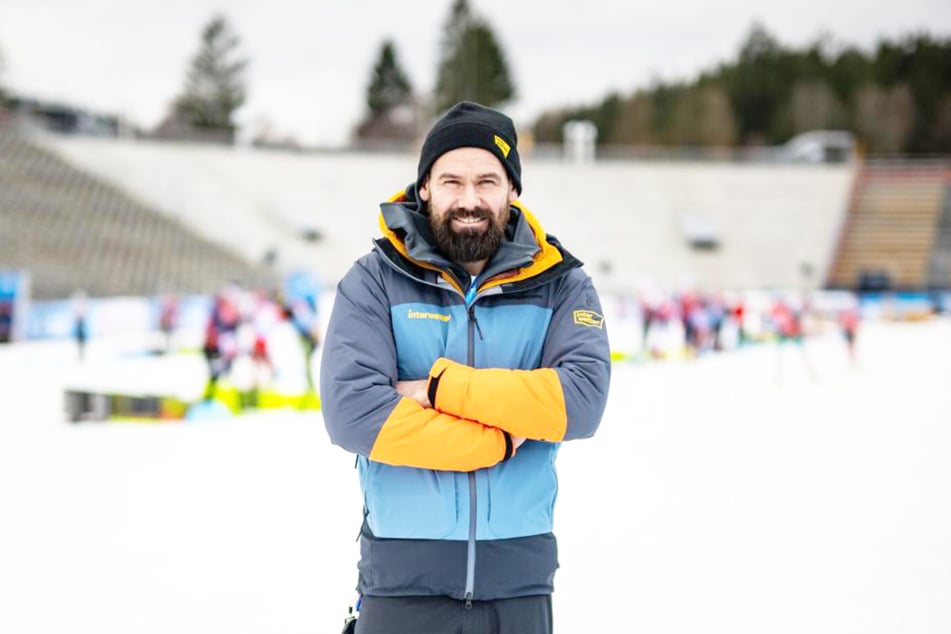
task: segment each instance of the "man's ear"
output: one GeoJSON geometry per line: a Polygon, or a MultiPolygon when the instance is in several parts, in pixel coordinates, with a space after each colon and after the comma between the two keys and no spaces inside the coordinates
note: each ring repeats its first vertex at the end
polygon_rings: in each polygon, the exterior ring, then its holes
{"type": "Polygon", "coordinates": [[[514,184],[510,179],[509,184],[510,187],[508,195],[508,203],[510,204],[517,200],[519,195],[515,188],[514,184]]]}
{"type": "Polygon", "coordinates": [[[429,202],[430,194],[428,184],[429,178],[427,177],[421,184],[417,193],[419,199],[425,202],[429,202]]]}

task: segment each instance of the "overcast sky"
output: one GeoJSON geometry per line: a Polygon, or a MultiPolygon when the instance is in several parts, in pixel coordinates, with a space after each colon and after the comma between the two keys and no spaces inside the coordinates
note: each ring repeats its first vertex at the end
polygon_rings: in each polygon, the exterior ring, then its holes
{"type": "MultiPolygon", "coordinates": [[[[5,66],[0,82],[17,94],[63,101],[122,116],[141,126],[156,125],[179,90],[189,61],[198,48],[200,29],[217,10],[223,12],[232,23],[251,62],[248,74],[249,98],[239,120],[257,125],[267,120],[278,133],[295,135],[304,144],[341,145],[363,114],[366,84],[384,38],[394,39],[398,57],[418,92],[428,92],[434,83],[440,37],[452,0],[0,0],[0,46],[5,66]]],[[[555,0],[531,2],[512,0],[469,0],[474,11],[487,19],[506,53],[520,97],[506,108],[521,126],[529,126],[539,111],[557,106],[595,102],[612,90],[624,92],[649,85],[652,79],[685,79],[734,56],[754,21],[759,21],[785,45],[801,46],[828,32],[837,41],[869,48],[881,37],[893,38],[920,31],[946,37],[951,33],[951,3],[947,0],[838,0],[786,0],[782,2],[745,0],[555,0]]]]}

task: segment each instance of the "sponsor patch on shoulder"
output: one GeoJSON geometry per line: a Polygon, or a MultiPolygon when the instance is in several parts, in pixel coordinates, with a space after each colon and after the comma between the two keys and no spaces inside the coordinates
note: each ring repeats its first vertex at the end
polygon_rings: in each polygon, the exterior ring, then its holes
{"type": "Polygon", "coordinates": [[[574,323],[585,326],[594,327],[602,329],[604,320],[603,316],[596,312],[589,310],[573,310],[574,323]]]}

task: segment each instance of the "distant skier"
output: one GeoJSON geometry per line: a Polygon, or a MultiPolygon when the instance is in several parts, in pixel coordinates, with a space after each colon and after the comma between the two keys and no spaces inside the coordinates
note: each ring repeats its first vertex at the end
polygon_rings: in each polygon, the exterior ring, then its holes
{"type": "Polygon", "coordinates": [[[0,343],[8,343],[12,340],[13,320],[13,304],[9,301],[0,299],[0,343]]]}
{"type": "Polygon", "coordinates": [[[74,314],[73,335],[77,345],[78,355],[78,359],[82,362],[85,358],[88,334],[86,294],[82,291],[77,291],[73,297],[73,308],[74,314]]]}
{"type": "Polygon", "coordinates": [[[778,297],[774,302],[769,314],[769,318],[775,334],[778,338],[776,376],[777,384],[783,384],[783,351],[788,345],[792,344],[798,352],[804,367],[811,381],[816,382],[818,378],[807,352],[804,342],[805,331],[803,323],[806,310],[805,306],[799,306],[778,297]]]}
{"type": "Polygon", "coordinates": [[[208,400],[214,397],[220,377],[228,371],[237,353],[236,332],[240,322],[240,315],[234,299],[228,292],[223,291],[215,296],[209,319],[206,325],[203,350],[208,366],[209,376],[204,393],[204,399],[208,400]]]}
{"type": "Polygon", "coordinates": [[[167,353],[171,352],[172,346],[172,336],[178,320],[178,298],[170,294],[162,298],[160,306],[159,327],[163,337],[163,347],[162,352],[167,353]]]}
{"type": "Polygon", "coordinates": [[[839,325],[842,333],[846,341],[850,361],[854,364],[856,363],[856,338],[860,320],[857,308],[853,307],[849,307],[839,313],[839,325]]]}

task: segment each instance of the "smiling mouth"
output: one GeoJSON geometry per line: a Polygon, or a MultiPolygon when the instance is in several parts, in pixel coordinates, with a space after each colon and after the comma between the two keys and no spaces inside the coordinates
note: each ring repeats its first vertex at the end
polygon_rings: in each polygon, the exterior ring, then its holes
{"type": "Polygon", "coordinates": [[[485,217],[478,216],[456,216],[451,220],[454,222],[465,225],[473,225],[488,221],[485,217]]]}

